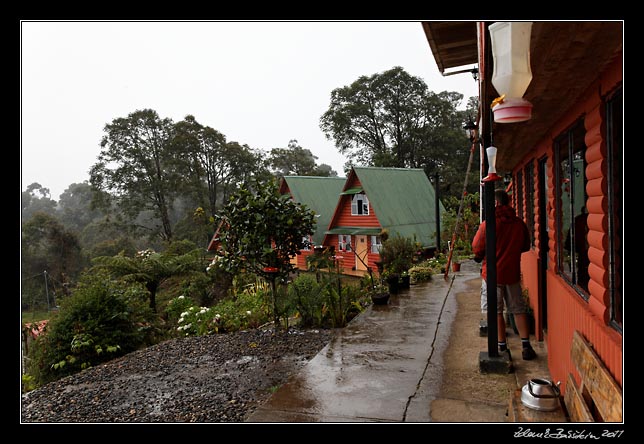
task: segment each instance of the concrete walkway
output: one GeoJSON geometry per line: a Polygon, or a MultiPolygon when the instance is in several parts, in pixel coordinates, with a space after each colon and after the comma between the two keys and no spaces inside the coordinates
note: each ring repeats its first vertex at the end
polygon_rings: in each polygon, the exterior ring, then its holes
{"type": "MultiPolygon", "coordinates": [[[[431,422],[444,415],[432,413],[432,403],[440,400],[441,393],[445,392],[443,385],[450,371],[443,362],[448,346],[459,346],[458,352],[467,348],[465,357],[472,366],[467,372],[477,372],[479,352],[486,350],[487,338],[475,336],[478,340],[465,339],[466,343],[456,344],[450,338],[453,332],[469,328],[472,335],[478,335],[480,312],[478,307],[480,282],[476,266],[472,263],[470,267],[465,266],[460,273],[451,274],[446,282],[442,276],[435,276],[432,281],[416,285],[390,298],[389,305],[369,307],[346,327],[338,331],[332,340],[297,374],[292,377],[249,417],[247,422],[431,422]],[[457,316],[457,297],[460,293],[474,299],[469,309],[476,310],[475,317],[468,317],[467,325],[460,325],[457,316]]],[[[490,415],[489,400],[481,400],[480,416],[476,416],[477,406],[467,402],[463,406],[451,398],[445,405],[452,421],[504,421],[506,408],[498,408],[490,415]]],[[[543,348],[533,344],[540,355],[538,367],[533,366],[531,371],[543,374],[543,367],[547,361],[543,348]]],[[[516,375],[502,375],[502,381],[516,387],[516,375]]]]}

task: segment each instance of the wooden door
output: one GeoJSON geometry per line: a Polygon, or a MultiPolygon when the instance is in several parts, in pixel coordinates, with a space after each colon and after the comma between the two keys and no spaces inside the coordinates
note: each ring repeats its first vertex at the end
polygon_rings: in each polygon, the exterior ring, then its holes
{"type": "Polygon", "coordinates": [[[356,270],[363,271],[367,271],[368,251],[367,235],[357,235],[356,238],[355,256],[356,256],[355,262],[355,266],[356,270]]]}

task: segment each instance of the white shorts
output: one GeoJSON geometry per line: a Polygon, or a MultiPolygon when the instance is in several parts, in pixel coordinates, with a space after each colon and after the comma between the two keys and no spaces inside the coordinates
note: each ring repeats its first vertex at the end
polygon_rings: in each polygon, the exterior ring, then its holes
{"type": "MultiPolygon", "coordinates": [[[[507,305],[507,309],[509,313],[515,314],[528,313],[528,306],[527,302],[523,297],[520,282],[514,284],[504,285],[497,285],[497,313],[502,314],[504,310],[504,305],[507,305]]],[[[482,279],[481,294],[481,310],[483,313],[487,313],[487,288],[486,281],[482,279]]]]}

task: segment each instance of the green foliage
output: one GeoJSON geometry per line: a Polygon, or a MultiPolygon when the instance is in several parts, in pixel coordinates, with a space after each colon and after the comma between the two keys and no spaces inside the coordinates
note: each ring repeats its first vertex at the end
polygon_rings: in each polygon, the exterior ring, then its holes
{"type": "Polygon", "coordinates": [[[28,370],[38,385],[52,381],[106,361],[155,342],[156,328],[154,315],[145,305],[146,289],[141,285],[112,280],[106,273],[94,271],[83,275],[72,296],[62,301],[61,307],[56,316],[52,317],[45,330],[32,345],[29,351],[30,363],[28,370]]]}
{"type": "Polygon", "coordinates": [[[22,393],[25,393],[35,389],[36,387],[35,381],[33,376],[28,374],[23,374],[21,380],[22,378],[22,393]]]}
{"type": "Polygon", "coordinates": [[[194,301],[190,298],[180,294],[180,296],[170,299],[167,303],[165,307],[165,313],[167,322],[171,325],[177,325],[182,313],[186,312],[190,307],[194,306],[194,301]]]}
{"type": "Polygon", "coordinates": [[[116,118],[104,128],[105,134],[101,142],[101,149],[97,163],[90,168],[90,181],[95,190],[113,194],[109,195],[96,193],[94,204],[107,209],[113,200],[120,211],[134,221],[138,216],[147,211],[154,217],[154,223],[148,225],[149,234],[168,241],[173,238],[169,212],[178,189],[175,185],[180,173],[175,169],[177,154],[171,143],[174,132],[174,125],[171,119],[161,119],[155,110],[147,109],[134,111],[124,118],[116,118]]]}
{"type": "Polygon", "coordinates": [[[330,327],[337,328],[343,327],[363,309],[362,301],[364,294],[358,286],[352,285],[339,285],[335,282],[326,284],[324,293],[325,299],[325,304],[323,308],[323,322],[330,327]]]}
{"type": "Polygon", "coordinates": [[[412,282],[416,283],[428,281],[432,279],[432,275],[435,273],[433,268],[429,266],[424,266],[420,264],[409,269],[409,272],[412,282]]]}
{"type": "MultiPolygon", "coordinates": [[[[463,199],[463,207],[461,216],[458,222],[458,229],[456,235],[456,243],[454,247],[454,253],[459,259],[468,257],[472,253],[471,246],[474,236],[478,228],[480,221],[480,207],[479,192],[470,194],[466,194],[463,199]]],[[[454,232],[460,200],[454,197],[449,197],[444,200],[446,211],[442,217],[441,226],[442,230],[441,237],[442,246],[441,251],[448,251],[448,246],[447,241],[451,242],[454,232]]]]}
{"type": "Polygon", "coordinates": [[[300,315],[300,322],[302,326],[307,327],[321,326],[323,316],[322,312],[325,300],[324,295],[325,284],[320,284],[314,275],[308,274],[301,274],[289,284],[288,291],[288,297],[293,303],[300,315]]]}
{"type": "Polygon", "coordinates": [[[166,309],[169,323],[179,336],[195,336],[236,331],[242,329],[258,327],[268,320],[270,312],[268,303],[270,299],[270,288],[266,282],[258,280],[254,284],[247,286],[238,294],[227,297],[212,307],[196,307],[189,298],[182,296],[170,300],[166,309]]]}
{"type": "Polygon", "coordinates": [[[294,201],[287,195],[280,195],[276,180],[265,181],[255,181],[252,188],[241,189],[233,195],[227,205],[222,210],[221,215],[223,222],[219,234],[221,242],[221,256],[215,261],[216,267],[220,267],[231,274],[235,274],[243,270],[261,276],[272,284],[274,322],[279,326],[279,309],[277,283],[285,282],[294,267],[290,259],[306,246],[303,239],[312,233],[315,227],[314,212],[303,205],[294,201]]]}
{"type": "MultiPolygon", "coordinates": [[[[202,290],[207,280],[203,266],[205,262],[202,250],[196,249],[180,255],[169,253],[158,253],[151,249],[137,251],[135,257],[128,257],[124,255],[97,257],[93,259],[94,268],[108,271],[113,277],[122,279],[129,282],[143,283],[148,291],[150,308],[156,311],[156,298],[157,292],[162,283],[173,276],[183,276],[188,282],[187,287],[193,282],[197,291],[202,290]]],[[[182,241],[183,249],[187,245],[182,241]]]]}
{"type": "Polygon", "coordinates": [[[300,146],[296,140],[290,140],[288,144],[288,148],[275,148],[271,149],[268,161],[275,174],[282,176],[294,175],[301,176],[337,176],[337,174],[330,166],[323,164],[319,166],[316,165],[317,157],[313,155],[309,149],[305,149],[300,146]]]}
{"type": "MultiPolygon", "coordinates": [[[[463,98],[461,93],[444,91],[437,94],[430,91],[422,78],[409,75],[402,67],[395,67],[389,70],[369,76],[363,75],[349,85],[334,89],[331,93],[329,109],[320,117],[320,126],[327,138],[332,139],[340,152],[348,158],[350,163],[371,166],[409,168],[423,168],[430,178],[439,171],[441,178],[441,196],[456,195],[462,190],[463,173],[466,169],[471,145],[462,128],[468,114],[477,109],[475,98],[467,103],[469,112],[458,110],[463,98]]],[[[476,191],[476,184],[471,184],[470,188],[472,192],[476,191]]]]}
{"type": "Polygon", "coordinates": [[[48,301],[59,300],[67,295],[72,282],[86,264],[76,234],[63,226],[55,216],[43,213],[36,213],[26,223],[22,224],[21,262],[22,290],[21,298],[24,303],[44,307],[48,307],[48,301]],[[47,278],[45,287],[45,270],[47,278]]]}
{"type": "Polygon", "coordinates": [[[56,201],[51,199],[50,190],[37,183],[32,183],[27,187],[26,191],[22,191],[21,196],[21,219],[23,223],[29,220],[35,213],[45,213],[54,216],[56,211],[56,201]]]}
{"type": "Polygon", "coordinates": [[[437,253],[434,257],[427,260],[417,265],[418,267],[423,268],[428,268],[432,270],[432,274],[439,274],[444,273],[447,262],[447,255],[443,253],[437,253]]]}
{"type": "Polygon", "coordinates": [[[398,235],[391,236],[382,242],[382,247],[380,250],[380,257],[383,264],[383,269],[386,274],[401,274],[407,271],[412,267],[416,254],[420,247],[416,241],[398,235]]]}

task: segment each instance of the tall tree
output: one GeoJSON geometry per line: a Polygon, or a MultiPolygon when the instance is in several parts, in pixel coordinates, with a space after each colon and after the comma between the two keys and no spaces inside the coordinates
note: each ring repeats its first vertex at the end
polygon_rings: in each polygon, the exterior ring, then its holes
{"type": "Polygon", "coordinates": [[[170,119],[161,119],[154,110],[146,109],[133,112],[128,117],[115,119],[104,127],[105,134],[101,142],[101,151],[98,157],[98,162],[90,168],[90,182],[97,190],[109,192],[119,209],[133,220],[144,211],[149,210],[154,217],[153,226],[140,226],[166,241],[172,240],[172,228],[169,212],[180,178],[175,170],[176,158],[170,142],[173,136],[174,124],[170,119]]]}
{"type": "Polygon", "coordinates": [[[208,213],[214,216],[216,212],[217,193],[222,185],[221,181],[227,160],[224,156],[225,152],[226,140],[225,136],[212,128],[201,125],[192,115],[189,115],[175,125],[173,144],[181,159],[180,167],[188,181],[188,193],[194,196],[196,207],[208,209],[208,213]]]}
{"type": "Polygon", "coordinates": [[[423,168],[430,178],[436,172],[440,172],[445,180],[462,182],[462,177],[469,154],[469,143],[462,129],[466,112],[456,110],[463,98],[461,94],[453,92],[432,93],[422,79],[410,75],[400,67],[395,67],[390,70],[370,76],[361,76],[350,85],[332,90],[329,109],[321,116],[320,126],[327,138],[334,141],[339,151],[347,157],[351,163],[371,166],[423,168]],[[452,176],[457,172],[459,177],[452,176]]]}
{"type": "Polygon", "coordinates": [[[92,188],[86,181],[82,183],[72,183],[60,196],[59,204],[57,213],[61,221],[67,228],[72,229],[79,233],[89,224],[103,216],[103,212],[98,209],[92,207],[92,188]]]}
{"type": "Polygon", "coordinates": [[[21,217],[23,222],[31,218],[33,214],[40,212],[55,215],[57,202],[50,198],[50,190],[44,187],[38,183],[34,182],[27,187],[26,190],[21,192],[21,217]]]}
{"type": "Polygon", "coordinates": [[[318,166],[316,162],[318,158],[311,151],[300,146],[297,140],[293,139],[289,141],[287,148],[275,148],[271,149],[268,161],[274,173],[279,176],[295,175],[302,176],[337,176],[336,172],[332,170],[330,166],[323,164],[318,166]]]}
{"type": "Polygon", "coordinates": [[[178,169],[186,180],[185,187],[187,194],[194,196],[194,205],[190,210],[190,214],[197,208],[203,208],[212,219],[216,216],[219,202],[224,202],[239,184],[247,180],[248,174],[259,174],[266,169],[261,165],[263,158],[246,145],[241,145],[236,142],[227,142],[226,137],[215,129],[200,124],[192,115],[189,115],[175,125],[175,131],[172,143],[173,149],[180,159],[178,169]]]}
{"type": "Polygon", "coordinates": [[[41,299],[45,291],[65,295],[77,276],[85,265],[77,235],[64,227],[56,217],[45,213],[40,212],[34,214],[28,221],[22,224],[21,267],[23,282],[23,300],[29,302],[35,299],[41,299]],[[48,276],[47,287],[43,285],[44,281],[37,280],[35,285],[31,285],[31,279],[36,276],[42,276],[46,271],[48,276]],[[33,291],[37,292],[32,294],[26,294],[33,291]]]}

